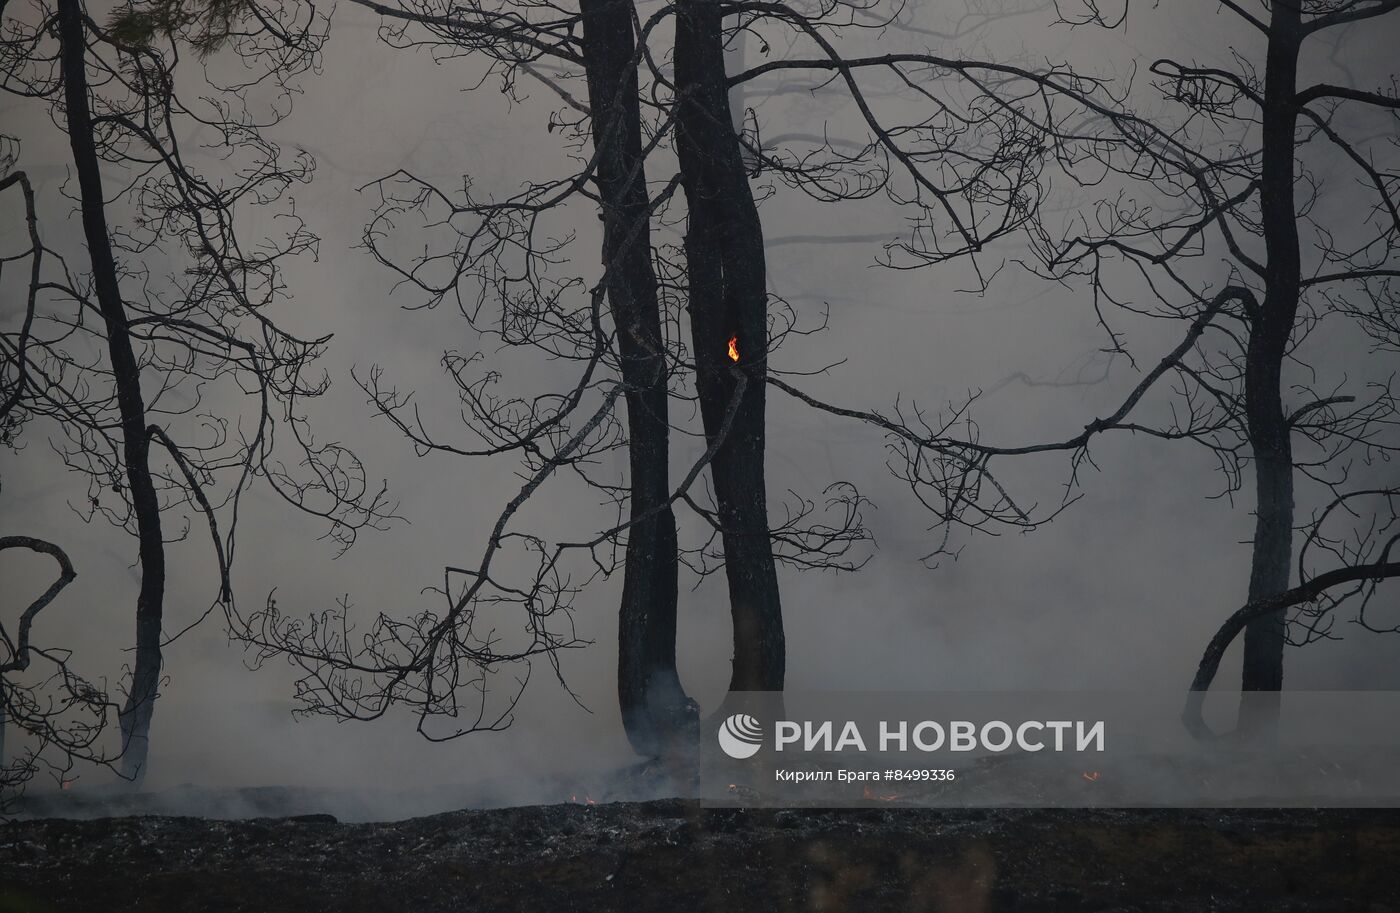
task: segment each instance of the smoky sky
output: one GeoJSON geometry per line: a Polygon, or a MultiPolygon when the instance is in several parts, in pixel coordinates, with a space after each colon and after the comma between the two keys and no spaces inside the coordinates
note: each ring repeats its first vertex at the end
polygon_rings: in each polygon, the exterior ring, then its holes
{"type": "MultiPolygon", "coordinates": [[[[768,476],[774,515],[790,490],[819,501],[828,484],[849,480],[874,504],[865,517],[878,544],[862,571],[839,575],[781,570],[790,688],[905,690],[1186,688],[1204,643],[1246,594],[1252,498],[1248,476],[1236,497],[1215,498],[1225,483],[1205,449],[1121,433],[1097,441],[1071,509],[1037,532],[965,536],[958,559],[923,564],[939,533],[903,484],[890,475],[880,434],[772,393],[769,398],[768,476]]],[[[279,316],[292,331],[335,334],[325,363],[333,390],[307,409],[321,437],[349,444],[398,499],[404,522],[369,534],[340,559],[319,526],[256,487],[246,497],[233,579],[243,606],[259,605],[272,589],[283,612],[319,612],[345,596],[365,624],[379,611],[402,617],[431,604],[445,566],[474,566],[500,508],[521,484],[513,461],[418,456],[389,423],[375,418],[349,373],[379,364],[397,387],[416,390],[425,416],[445,440],[467,439],[439,362],[444,350],[484,351],[516,390],[546,390],[570,378],[567,366],[495,351],[449,305],[427,312],[359,245],[376,199],[366,184],[401,168],[438,183],[503,194],[578,166],[549,122],[560,100],[536,84],[510,99],[472,58],[442,60],[380,41],[373,14],[349,4],[336,9],[321,71],[302,77],[292,114],[270,134],[287,149],[304,149],[318,160],[313,183],[293,190],[298,212],[321,238],[318,257],[301,257],[286,270],[291,298],[279,316]]],[[[1012,244],[980,259],[998,278],[980,294],[968,262],[899,271],[879,266],[884,244],[907,234],[906,214],[882,200],[828,205],[758,176],[772,293],[790,302],[804,327],[828,320],[824,333],[790,338],[772,362],[781,371],[828,371],[793,382],[844,407],[888,410],[897,398],[936,410],[982,389],[977,411],[983,440],[1011,444],[1071,436],[1109,409],[1182,335],[1179,322],[1115,317],[1140,368],[1104,355],[1105,337],[1082,290],[1042,282],[1015,263],[1025,252],[1012,244]]],[[[576,603],[575,623],[593,645],[560,657],[575,702],[541,663],[509,730],[428,745],[402,713],[368,724],[291,719],[293,670],[277,660],[252,673],[217,613],[167,649],[147,785],[455,782],[619,764],[630,758],[614,699],[619,577],[592,585],[576,603]]],[[[1048,28],[1051,10],[1027,2],[989,18],[949,0],[908,4],[899,26],[847,39],[848,53],[904,49],[1073,65],[1119,81],[1134,74],[1143,105],[1152,103],[1143,63],[1162,54],[1228,66],[1235,51],[1261,63],[1261,41],[1207,0],[1133,6],[1122,30],[1048,28]]],[[[66,547],[80,576],[36,624],[36,638],[73,648],[77,667],[115,686],[134,635],[135,540],[75,516],[86,481],[62,470],[37,422],[19,454],[5,454],[0,507],[5,532],[44,536],[66,547]]],[[[19,163],[35,181],[47,243],[78,259],[84,252],[70,197],[67,142],[42,103],[7,97],[0,104],[3,131],[23,141],[19,163]]],[[[1343,638],[1288,651],[1285,681],[1290,688],[1389,688],[1400,684],[1399,641],[1357,630],[1342,617],[1335,630],[1343,638]]],[[[729,612],[722,579],[710,579],[681,594],[678,652],[682,680],[707,712],[719,704],[729,675],[729,612]]],[[[743,94],[765,134],[859,132],[848,101],[821,74],[753,83],[743,94]]],[[[214,595],[213,562],[197,531],[171,549],[165,626],[171,634],[203,614],[214,595]]],[[[596,494],[558,478],[534,498],[519,524],[550,537],[579,537],[611,523],[596,494]]],[[[1377,29],[1349,30],[1346,55],[1306,61],[1310,73],[1378,81],[1398,38],[1392,17],[1377,29]]],[[[1362,340],[1343,333],[1321,345],[1319,373],[1359,383],[1369,370],[1384,376],[1362,340]]],[[[47,583],[50,568],[37,558],[5,554],[0,565],[7,618],[47,583]]],[[[1062,454],[1009,467],[1013,481],[1044,505],[1061,499],[1069,468],[1062,454]]],[[[596,280],[600,239],[596,214],[576,205],[557,227],[574,231],[572,269],[596,280]]],[[[703,452],[699,418],[678,404],[673,474],[703,452]]],[[[22,224],[5,209],[5,250],[22,243],[22,224]]],[[[20,314],[7,277],[2,315],[8,326],[20,314]]],[[[753,36],[730,62],[763,60],[753,36]]],[[[1326,203],[1344,212],[1348,185],[1339,180],[1326,203]]],[[[246,236],[269,229],[252,210],[241,228],[246,236]]],[[[892,85],[880,105],[916,104],[892,85]]],[[[1237,657],[1220,672],[1222,688],[1237,679],[1237,657]]],[[[1316,502],[1300,491],[1300,517],[1316,502]]],[[[679,243],[674,223],[658,239],[679,243]]]]}

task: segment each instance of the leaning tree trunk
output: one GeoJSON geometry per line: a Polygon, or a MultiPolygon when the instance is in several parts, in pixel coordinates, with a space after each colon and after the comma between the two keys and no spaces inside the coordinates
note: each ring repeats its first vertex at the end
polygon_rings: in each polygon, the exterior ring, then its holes
{"type": "Polygon", "coordinates": [[[722,534],[733,624],[734,651],[730,691],[780,691],[785,680],[785,644],[777,578],[769,534],[764,473],[767,318],[766,273],[762,232],[728,102],[721,27],[722,17],[719,0],[678,0],[676,7],[675,70],[678,154],[688,205],[688,225],[685,241],[689,286],[689,310],[699,398],[706,436],[712,443],[724,437],[710,464],[722,534]],[[732,339],[737,358],[730,357],[732,339]]]}
{"type": "MultiPolygon", "coordinates": [[[[1282,403],[1282,367],[1298,309],[1301,285],[1299,242],[1294,190],[1297,61],[1303,33],[1296,4],[1278,3],[1272,7],[1262,116],[1261,219],[1267,254],[1266,292],[1258,313],[1252,315],[1246,362],[1246,413],[1256,479],[1256,523],[1248,600],[1255,603],[1288,590],[1292,557],[1293,469],[1289,422],[1282,403]]],[[[1249,622],[1245,632],[1240,732],[1268,736],[1276,731],[1282,684],[1287,613],[1281,610],[1249,622]]]]}
{"type": "Polygon", "coordinates": [[[160,677],[161,653],[160,645],[165,574],[165,563],[159,502],[149,468],[149,444],[139,367],[133,349],[108,228],[86,76],[86,26],[81,0],[58,0],[58,23],[66,106],[66,122],[78,181],[83,226],[91,263],[95,295],[104,324],[120,416],[125,474],[138,536],[141,583],[137,604],[136,649],[129,695],[121,714],[123,774],[139,784],[146,772],[150,725],[160,677]]]}
{"type": "Polygon", "coordinates": [[[631,489],[623,590],[619,616],[618,692],[624,727],[635,750],[651,757],[665,752],[668,744],[696,718],[682,687],[676,669],[678,550],[675,520],[670,504],[667,369],[656,278],[651,259],[650,209],[642,150],[632,0],[582,0],[584,52],[594,143],[598,159],[596,174],[604,221],[603,261],[606,271],[606,289],[615,328],[627,396],[631,489]]]}

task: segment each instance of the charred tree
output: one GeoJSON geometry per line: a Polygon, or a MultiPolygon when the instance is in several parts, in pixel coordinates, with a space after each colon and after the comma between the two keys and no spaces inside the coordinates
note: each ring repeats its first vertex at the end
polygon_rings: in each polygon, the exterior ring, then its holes
{"type": "MultiPolygon", "coordinates": [[[[848,551],[871,538],[861,524],[859,492],[840,484],[827,489],[828,505],[844,514],[834,523],[821,522],[806,499],[775,528],[770,521],[765,462],[767,387],[771,385],[814,406],[881,425],[911,460],[911,485],[949,486],[949,523],[1035,525],[985,469],[994,448],[922,439],[903,422],[822,404],[781,380],[770,361],[784,339],[812,332],[789,305],[769,295],[763,233],[751,180],[764,173],[763,193],[787,188],[827,204],[882,195],[912,211],[913,234],[897,250],[927,264],[971,255],[1024,227],[1040,195],[1038,175],[1061,141],[1045,100],[1093,92],[1096,82],[1059,69],[1044,72],[925,54],[844,55],[834,36],[870,34],[845,2],[803,10],[780,3],[726,5],[710,0],[685,0],[641,18],[629,3],[586,2],[575,13],[552,4],[523,4],[504,13],[463,4],[442,11],[356,0],[384,18],[389,41],[481,57],[512,98],[524,76],[563,102],[549,115],[547,132],[561,138],[578,168],[498,195],[467,180],[449,189],[400,170],[373,182],[377,211],[364,232],[365,247],[426,307],[453,305],[479,339],[578,366],[571,385],[502,387],[486,353],[445,352],[442,360],[474,442],[451,442],[377,366],[358,379],[376,409],[424,453],[521,460],[523,485],[501,508],[478,560],[445,568],[441,608],[422,611],[411,626],[381,610],[353,644],[335,636],[345,605],[306,625],[270,604],[236,631],[265,658],[290,656],[305,670],[298,692],[309,710],[348,719],[375,719],[394,704],[410,706],[428,738],[448,739],[508,725],[518,690],[486,702],[489,676],[545,658],[561,682],[558,653],[582,645],[571,624],[573,599],[593,578],[624,572],[618,693],[632,745],[649,754],[677,708],[692,713],[676,678],[671,564],[662,547],[697,577],[726,573],[734,643],[730,691],[780,692],[785,682],[785,635],[776,563],[804,569],[855,570],[865,562],[848,551]],[[759,80],[787,80],[802,70],[844,90],[868,137],[838,144],[801,130],[765,141],[757,113],[737,129],[733,98],[760,97],[759,80]],[[522,506],[562,477],[580,480],[617,507],[617,523],[571,541],[522,529],[522,506]],[[657,484],[666,474],[664,393],[697,404],[707,448],[667,492],[657,484]],[[596,283],[567,269],[571,203],[602,210],[603,276],[596,283]],[[474,629],[479,606],[519,605],[522,636],[507,643],[474,629]],[[887,105],[870,79],[883,75],[900,85],[957,83],[949,99],[923,92],[924,103],[887,105]],[[725,69],[725,44],[746,31],[779,56],[731,75],[725,69]],[[706,524],[698,546],[672,545],[672,510],[680,501],[706,524]],[[664,239],[678,188],[685,195],[685,232],[679,254],[664,239]],[[629,477],[616,483],[597,457],[626,448],[629,477]],[[684,307],[690,321],[689,346],[664,331],[684,307]],[[570,88],[580,77],[588,81],[586,105],[570,88]],[[628,409],[626,426],[613,419],[614,402],[628,409]],[[694,491],[707,468],[713,492],[694,491]],[[431,236],[405,245],[405,230],[431,236]],[[515,569],[497,558],[516,550],[515,569]],[[648,188],[647,166],[661,177],[648,188]]],[[[1051,449],[1081,450],[1078,438],[1051,449]]]]}
{"type": "Polygon", "coordinates": [[[31,190],[22,180],[32,246],[31,287],[22,327],[0,335],[6,358],[0,442],[8,445],[22,423],[45,421],[58,459],[86,482],[86,496],[68,501],[86,522],[100,517],[137,540],[140,581],[135,649],[121,722],[124,776],[139,784],[147,769],[151,723],[162,677],[164,600],[171,544],[195,526],[207,528],[218,573],[212,601],[184,630],[218,610],[237,618],[230,575],[239,502],[256,478],[289,504],[328,522],[328,536],[347,549],[361,528],[382,526],[394,516],[383,489],[368,486],[362,465],[345,446],[317,441],[308,424],[305,404],[328,389],[328,380],[311,367],[330,337],[300,338],[280,329],[276,307],[287,298],[281,261],[313,249],[317,241],[292,210],[287,190],[311,177],[305,156],[286,156],[262,134],[270,119],[250,108],[252,86],[261,81],[276,90],[316,59],[319,18],[305,7],[222,8],[209,20],[175,4],[155,9],[124,4],[106,26],[95,22],[81,0],[37,5],[34,21],[9,19],[0,40],[0,91],[44,104],[68,135],[87,264],[70,272],[71,259],[39,244],[31,190]],[[175,76],[184,46],[206,56],[226,48],[259,75],[253,82],[193,101],[178,94],[175,76]],[[281,204],[276,234],[253,241],[237,230],[236,210],[281,204]],[[193,124],[205,149],[219,147],[222,173],[213,179],[192,170],[182,140],[193,124]]]}
{"type": "MultiPolygon", "coordinates": [[[[1295,201],[1295,134],[1298,111],[1295,99],[1299,50],[1303,34],[1299,7],[1289,2],[1272,4],[1261,111],[1260,226],[1267,257],[1264,277],[1265,293],[1257,313],[1248,315],[1249,333],[1245,362],[1245,410],[1249,441],[1255,463],[1256,517],[1248,601],[1253,604],[1273,597],[1289,588],[1293,550],[1292,536],[1294,507],[1292,433],[1283,405],[1283,365],[1298,314],[1301,285],[1299,239],[1295,201]]],[[[1252,619],[1245,629],[1240,730],[1266,733],[1276,727],[1282,681],[1286,626],[1285,609],[1252,619]]]]}
{"type": "Polygon", "coordinates": [[[655,755],[695,717],[694,705],[685,694],[676,670],[678,542],[669,481],[669,398],[666,350],[656,276],[652,262],[651,212],[642,144],[632,0],[582,0],[583,54],[597,163],[595,175],[604,230],[602,259],[606,272],[606,293],[616,333],[620,372],[626,391],[630,480],[629,518],[618,629],[618,696],[624,727],[634,749],[645,756],[655,755]]]}
{"type": "Polygon", "coordinates": [[[139,785],[146,772],[150,729],[161,671],[161,631],[166,572],[159,500],[150,470],[150,436],[146,421],[146,406],[141,387],[141,372],[134,350],[110,238],[86,72],[87,35],[82,0],[59,0],[57,8],[65,98],[66,123],[79,187],[82,224],[91,264],[94,291],[102,318],[121,423],[123,467],[136,523],[141,580],[136,609],[136,644],[129,695],[120,717],[123,740],[123,773],[139,785]]]}
{"type": "Polygon", "coordinates": [[[690,318],[698,393],[706,437],[721,442],[711,464],[731,607],[734,651],[730,691],[781,691],[785,673],[785,646],[782,613],[768,520],[765,469],[765,399],[769,342],[765,257],[762,229],[730,107],[720,4],[714,0],[681,0],[676,7],[675,61],[677,146],[689,214],[685,238],[690,318]]]}
{"type": "MultiPolygon", "coordinates": [[[[1181,343],[1134,385],[1118,407],[1063,439],[1020,446],[993,446],[979,439],[971,412],[976,393],[933,418],[918,409],[885,413],[834,406],[771,376],[768,382],[809,405],[877,426],[889,434],[896,470],[937,518],[946,535],[929,557],[950,553],[950,528],[1036,527],[1071,502],[1095,436],[1117,430],[1203,444],[1218,462],[1231,493],[1252,468],[1256,495],[1248,603],[1257,608],[1229,636],[1245,632],[1240,732],[1269,735],[1278,717],[1284,647],[1328,636],[1334,601],[1319,609],[1276,600],[1297,573],[1300,586],[1336,565],[1372,566],[1394,515],[1394,482],[1368,476],[1399,453],[1393,375],[1380,358],[1335,366],[1327,352],[1304,346],[1324,319],[1349,321],[1388,352],[1397,348],[1396,256],[1400,251],[1400,213],[1392,138],[1399,106],[1392,73],[1374,90],[1358,83],[1340,42],[1362,40],[1361,25],[1400,12],[1391,0],[1305,0],[1299,3],[1221,3],[1219,7],[1257,37],[1248,53],[1230,47],[1219,67],[1167,58],[1152,61],[1152,113],[1139,114],[1133,85],[1082,75],[1070,63],[1042,72],[923,54],[888,54],[849,62],[809,23],[801,28],[827,59],[767,61],[738,76],[738,81],[800,66],[832,70],[861,98],[854,78],[867,69],[893,69],[915,85],[903,67],[918,64],[975,80],[978,92],[1018,99],[969,111],[959,123],[991,142],[962,157],[980,168],[954,193],[933,178],[952,156],[902,148],[899,134],[881,129],[868,102],[858,106],[881,146],[910,173],[918,195],[928,190],[931,210],[962,244],[915,243],[904,250],[914,265],[946,262],[952,254],[975,253],[1004,228],[1028,228],[1042,278],[1085,279],[1112,356],[1132,358],[1100,302],[1131,313],[1179,319],[1187,328],[1181,343]],[[1006,458],[1071,453],[1071,473],[1064,500],[1047,508],[1031,506],[992,473],[1006,458]],[[1363,197],[1335,211],[1320,204],[1325,183],[1362,188],[1363,197]],[[1042,169],[1075,196],[1061,205],[1041,206],[1042,169]],[[955,199],[999,203],[1004,215],[960,212],[943,204],[955,199]],[[1044,118],[1021,109],[1013,125],[999,117],[1037,95],[1047,101],[1044,118]],[[1143,406],[1171,386],[1171,411],[1145,420],[1143,406]],[[1337,42],[1328,64],[1310,51],[1326,32],[1337,42]],[[1331,500],[1297,506],[1297,487],[1331,500]],[[1196,267],[1216,256],[1225,269],[1196,267]],[[1317,380],[1326,371],[1336,371],[1335,385],[1317,380]],[[1145,278],[1153,306],[1141,306],[1145,278]]],[[[1126,17],[1087,2],[1077,18],[1055,3],[1055,14],[1065,26],[1120,29],[1126,17]]]]}
{"type": "MultiPolygon", "coordinates": [[[[1084,275],[1095,295],[1114,296],[1108,280],[1119,265],[1137,282],[1146,271],[1163,312],[1191,320],[1213,287],[1239,288],[1216,321],[1220,333],[1178,372],[1179,416],[1156,433],[1207,445],[1219,460],[1230,492],[1241,486],[1244,466],[1254,471],[1255,527],[1251,547],[1247,614],[1236,613],[1211,643],[1215,660],[1238,632],[1244,635],[1238,734],[1268,739],[1278,731],[1285,647],[1328,637],[1335,598],[1318,610],[1280,594],[1308,592],[1311,579],[1374,564],[1394,515],[1395,486],[1369,472],[1400,452],[1393,430],[1399,406],[1385,362],[1362,359],[1341,364],[1308,343],[1324,320],[1341,321],[1373,338],[1376,351],[1396,348],[1395,260],[1400,251],[1400,213],[1392,138],[1399,104],[1393,88],[1331,83],[1322,73],[1355,83],[1342,46],[1360,37],[1358,24],[1396,14],[1396,4],[1384,0],[1219,5],[1258,41],[1249,53],[1230,48],[1222,66],[1162,58],[1151,64],[1158,93],[1182,115],[1177,120],[1160,108],[1140,117],[1118,100],[1095,109],[1118,136],[1088,158],[1138,186],[1133,192],[1179,207],[1173,214],[1126,206],[1091,232],[1044,233],[1045,262],[1055,276],[1084,275]],[[1192,260],[1218,252],[1228,275],[1193,269],[1192,260]],[[1339,186],[1348,203],[1334,211],[1322,206],[1324,187],[1339,186]],[[1314,52],[1326,40],[1334,42],[1330,63],[1314,52]]],[[[1088,20],[1114,30],[1122,25],[1089,6],[1088,20]]],[[[1214,676],[1214,666],[1196,682],[1203,689],[1214,676]]]]}
{"type": "Polygon", "coordinates": [[[785,339],[813,332],[788,304],[769,295],[764,238],[751,180],[764,173],[763,193],[786,188],[827,204],[882,195],[912,211],[913,234],[898,250],[930,264],[970,255],[1025,226],[1039,197],[1038,174],[1058,142],[1045,98],[1093,91],[1093,79],[923,54],[845,55],[834,37],[871,34],[844,1],[807,10],[780,3],[725,5],[713,0],[686,0],[642,18],[631,4],[591,0],[574,12],[551,4],[522,4],[505,13],[462,4],[441,11],[355,0],[384,18],[390,43],[441,48],[449,56],[479,55],[510,97],[526,77],[561,101],[547,123],[580,167],[499,195],[473,185],[445,188],[401,170],[373,182],[377,211],[364,232],[365,247],[418,298],[415,307],[454,306],[479,339],[579,366],[570,386],[504,388],[486,353],[445,352],[442,361],[474,443],[447,440],[377,365],[359,381],[376,409],[423,453],[521,460],[523,485],[499,512],[478,560],[445,568],[440,609],[425,610],[411,626],[381,610],[354,643],[335,636],[346,606],[304,624],[270,604],[235,632],[266,658],[289,656],[305,670],[297,692],[309,710],[347,719],[375,719],[395,704],[411,708],[427,738],[448,739],[508,725],[519,690],[487,703],[488,678],[508,668],[546,659],[562,683],[558,653],[582,645],[572,626],[573,597],[591,580],[623,570],[626,590],[619,625],[619,695],[630,740],[646,755],[662,742],[676,710],[693,713],[676,678],[671,550],[695,577],[726,573],[734,644],[729,691],[781,692],[785,681],[785,635],[776,565],[851,572],[865,563],[849,551],[869,541],[854,486],[835,484],[824,493],[839,519],[824,523],[806,498],[771,525],[765,469],[765,403],[769,384],[817,407],[880,424],[916,465],[954,488],[949,523],[971,514],[1025,528],[1034,523],[985,471],[989,453],[955,441],[930,462],[925,443],[902,423],[817,402],[781,380],[770,359],[785,339]],[[765,141],[757,113],[738,128],[735,108],[767,91],[751,83],[807,77],[842,88],[870,135],[838,144],[801,130],[765,141]],[[618,508],[616,524],[574,540],[556,539],[521,528],[521,507],[561,477],[581,480],[618,508]],[[707,449],[666,492],[664,393],[697,404],[707,449]],[[566,270],[570,204],[598,207],[604,225],[602,278],[595,282],[566,270]],[[929,71],[949,76],[958,90],[887,110],[871,77],[929,85],[929,71]],[[518,605],[522,636],[507,643],[475,629],[479,606],[518,605]],[[777,57],[730,75],[725,68],[725,46],[747,32],[777,57]],[[698,545],[672,544],[672,513],[679,501],[705,523],[698,545]],[[597,456],[626,448],[630,477],[621,483],[599,474],[597,456]],[[665,241],[676,191],[684,191],[686,223],[680,252],[665,241]],[[510,548],[528,556],[525,574],[497,560],[510,548]],[[689,313],[690,345],[660,330],[680,322],[689,313]],[[629,411],[625,429],[611,414],[619,399],[629,411]],[[587,81],[586,105],[569,88],[580,77],[587,81]],[[712,492],[694,490],[708,468],[712,492]],[[405,230],[431,236],[403,245],[405,230]],[[646,167],[662,176],[648,188],[646,167]]]}

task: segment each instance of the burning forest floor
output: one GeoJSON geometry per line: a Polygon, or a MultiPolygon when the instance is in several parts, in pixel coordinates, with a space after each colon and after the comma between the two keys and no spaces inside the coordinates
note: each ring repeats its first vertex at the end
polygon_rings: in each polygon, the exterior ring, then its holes
{"type": "Polygon", "coordinates": [[[85,910],[428,911],[938,911],[964,913],[1039,911],[1239,911],[1400,913],[1400,809],[997,810],[882,808],[830,810],[707,809],[690,800],[502,808],[454,812],[394,822],[340,823],[328,815],[236,820],[150,816],[78,820],[40,819],[0,824],[0,911],[85,910]]]}

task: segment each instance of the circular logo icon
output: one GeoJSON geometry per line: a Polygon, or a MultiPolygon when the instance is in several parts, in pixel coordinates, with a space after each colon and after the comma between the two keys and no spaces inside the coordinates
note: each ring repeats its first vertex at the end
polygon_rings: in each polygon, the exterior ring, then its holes
{"type": "Polygon", "coordinates": [[[760,750],[763,732],[761,724],[752,716],[745,714],[734,714],[727,718],[718,730],[718,739],[720,747],[729,757],[740,760],[750,758],[760,750]]]}

